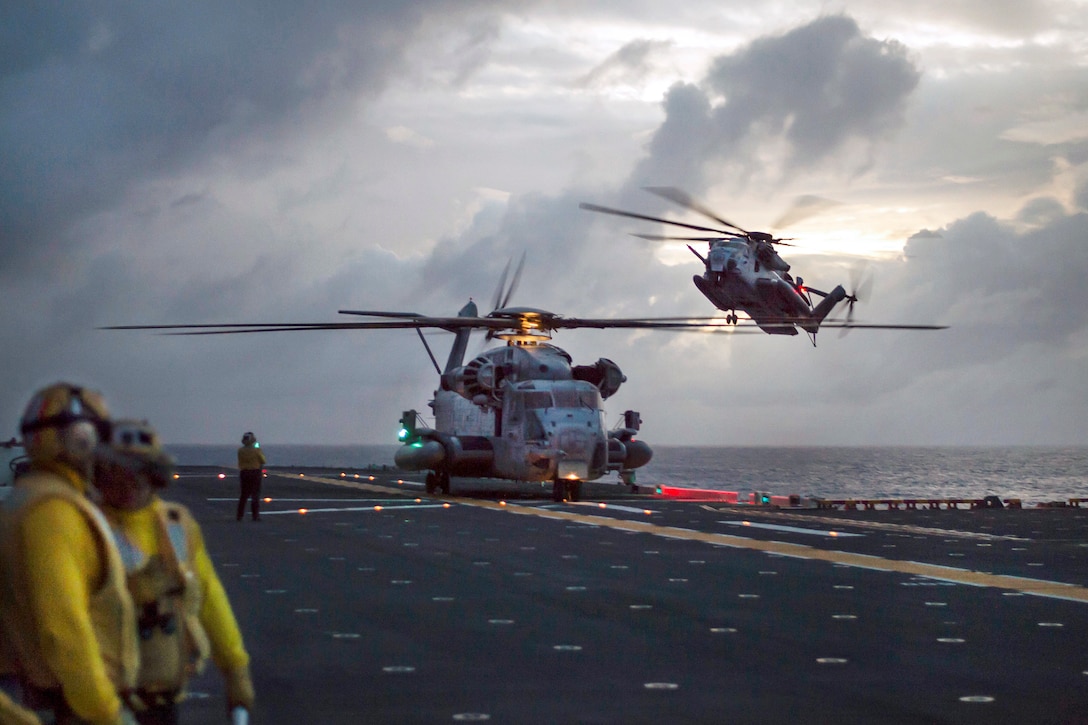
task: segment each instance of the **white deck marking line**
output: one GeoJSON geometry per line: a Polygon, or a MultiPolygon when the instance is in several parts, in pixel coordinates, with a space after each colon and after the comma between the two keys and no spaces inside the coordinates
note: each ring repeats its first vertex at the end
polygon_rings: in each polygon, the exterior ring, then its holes
{"type": "MultiPolygon", "coordinates": [[[[291,498],[269,497],[271,501],[266,502],[265,497],[261,497],[262,503],[285,502],[301,502],[330,503],[334,502],[347,503],[356,503],[374,501],[400,501],[404,499],[400,498],[347,499],[343,498],[291,498]]],[[[236,502],[239,497],[210,497],[205,500],[211,502],[236,502]]]]}
{"type": "Polygon", "coordinates": [[[719,523],[734,526],[739,526],[757,528],[777,531],[810,535],[815,535],[834,538],[845,537],[861,537],[865,534],[849,533],[845,531],[808,529],[799,527],[744,521],[719,521],[719,523]]]}
{"type": "MultiPolygon", "coordinates": [[[[1028,539],[1016,536],[964,531],[925,526],[874,521],[845,519],[807,514],[798,514],[781,511],[770,511],[754,508],[742,514],[746,516],[757,516],[772,517],[779,520],[788,520],[803,521],[810,524],[817,522],[833,526],[848,526],[856,528],[866,528],[933,535],[939,535],[984,540],[1028,541],[1028,539]]],[[[742,515],[734,508],[713,507],[705,504],[700,507],[707,510],[736,515],[742,515]]]]}
{"type": "Polygon", "coordinates": [[[348,507],[340,507],[298,510],[261,511],[261,516],[270,515],[308,515],[313,513],[336,512],[356,512],[360,511],[377,512],[402,509],[442,508],[444,504],[410,504],[408,505],[378,506],[348,507]]]}

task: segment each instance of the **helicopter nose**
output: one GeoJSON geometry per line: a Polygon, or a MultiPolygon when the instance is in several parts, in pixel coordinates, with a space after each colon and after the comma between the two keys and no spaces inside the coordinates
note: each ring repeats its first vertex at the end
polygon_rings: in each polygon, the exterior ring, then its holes
{"type": "Polygon", "coordinates": [[[585,480],[589,479],[589,462],[586,460],[564,458],[558,461],[557,470],[557,477],[561,479],[572,480],[585,480]]]}
{"type": "Polygon", "coordinates": [[[560,478],[586,480],[590,475],[590,464],[595,443],[593,436],[587,433],[584,428],[578,427],[565,430],[560,433],[559,440],[561,454],[558,461],[557,474],[560,478]]]}

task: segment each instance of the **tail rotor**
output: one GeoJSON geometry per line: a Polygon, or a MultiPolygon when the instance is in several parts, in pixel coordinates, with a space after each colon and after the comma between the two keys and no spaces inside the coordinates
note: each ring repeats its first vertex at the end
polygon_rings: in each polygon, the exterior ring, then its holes
{"type": "Polygon", "coordinates": [[[846,334],[852,326],[855,304],[860,301],[869,299],[872,291],[874,275],[872,268],[868,265],[855,266],[851,271],[851,290],[844,299],[847,303],[847,313],[840,337],[846,334]]]}

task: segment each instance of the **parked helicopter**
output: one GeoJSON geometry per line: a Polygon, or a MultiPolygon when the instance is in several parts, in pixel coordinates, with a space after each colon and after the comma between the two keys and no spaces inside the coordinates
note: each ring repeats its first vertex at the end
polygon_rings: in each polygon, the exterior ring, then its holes
{"type": "Polygon", "coordinates": [[[822,327],[885,329],[944,329],[940,326],[859,324],[853,322],[854,305],[864,296],[871,283],[871,278],[859,284],[849,294],[840,284],[828,293],[806,285],[803,278],[790,276],[790,267],[775,250],[775,245],[790,246],[786,240],[766,232],[748,231],[720,217],[682,190],[672,187],[644,187],[650,192],[709,218],[724,228],[716,228],[680,222],[587,203],[580,204],[581,209],[660,223],[711,233],[715,236],[683,236],[636,234],[640,238],[657,241],[703,241],[708,243],[708,251],[705,257],[688,243],[687,247],[704,263],[705,273],[693,277],[694,284],[718,309],[727,312],[726,322],[736,326],[740,320],[736,310],[741,310],[765,333],[778,335],[798,335],[798,328],[809,334],[814,346],[816,333],[822,327]],[[849,305],[845,321],[825,321],[830,312],[843,300],[849,305]],[[816,306],[812,305],[812,294],[823,298],[816,306]]]}
{"type": "MultiPolygon", "coordinates": [[[[491,477],[553,483],[553,500],[580,500],[581,481],[594,480],[615,470],[623,482],[634,483],[634,470],[648,463],[653,453],[647,444],[634,438],[642,422],[636,410],[624,411],[624,426],[606,432],[600,402],[614,394],[626,378],[615,363],[603,357],[591,365],[573,365],[569,353],[548,343],[552,314],[531,308],[504,307],[481,319],[472,300],[457,313],[466,326],[453,327],[434,319],[435,325],[456,330],[453,346],[430,405],[434,413],[435,428],[416,427],[417,411],[405,411],[399,438],[403,444],[394,457],[399,468],[427,471],[426,491],[449,493],[451,476],[491,477]],[[466,363],[464,359],[469,336],[482,320],[499,320],[504,327],[486,326],[487,331],[507,344],[484,351],[466,363]]],[[[367,311],[344,311],[348,314],[370,315],[367,311]]]]}
{"type": "Polygon", "coordinates": [[[394,456],[398,467],[425,472],[427,492],[450,492],[451,477],[486,477],[531,482],[551,482],[554,500],[579,500],[582,483],[616,472],[624,483],[633,484],[635,470],[652,460],[652,448],[636,438],[641,422],[637,411],[625,411],[623,425],[611,431],[605,428],[601,401],[613,395],[626,380],[618,365],[605,357],[590,365],[574,365],[569,353],[549,343],[553,330],[593,328],[657,329],[723,331],[720,318],[658,318],[596,319],[564,317],[541,309],[509,306],[510,297],[520,275],[521,266],[504,293],[505,273],[496,295],[493,312],[481,317],[473,300],[463,306],[456,317],[434,317],[411,312],[340,310],[341,314],[385,319],[350,322],[308,323],[160,325],[120,325],[101,329],[164,330],[169,334],[198,335],[283,331],[370,329],[416,329],[439,375],[439,385],[430,404],[435,418],[434,428],[419,427],[416,410],[405,411],[401,420],[400,447],[394,456]],[[438,328],[455,334],[445,367],[440,369],[421,330],[438,328]],[[505,344],[484,351],[465,363],[470,334],[476,330],[487,330],[487,338],[503,340],[505,344]]]}

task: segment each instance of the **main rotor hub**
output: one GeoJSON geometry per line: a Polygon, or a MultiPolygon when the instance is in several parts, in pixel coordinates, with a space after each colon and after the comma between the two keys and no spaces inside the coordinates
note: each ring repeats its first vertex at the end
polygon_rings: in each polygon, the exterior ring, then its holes
{"type": "Polygon", "coordinates": [[[504,340],[509,344],[518,345],[532,345],[541,344],[550,341],[552,336],[550,331],[546,330],[519,329],[504,332],[496,333],[495,337],[504,340]]]}
{"type": "Polygon", "coordinates": [[[514,345],[532,345],[544,343],[552,339],[552,328],[548,323],[555,314],[534,308],[520,307],[513,307],[493,311],[487,317],[509,320],[511,329],[495,332],[493,336],[514,345]]]}

